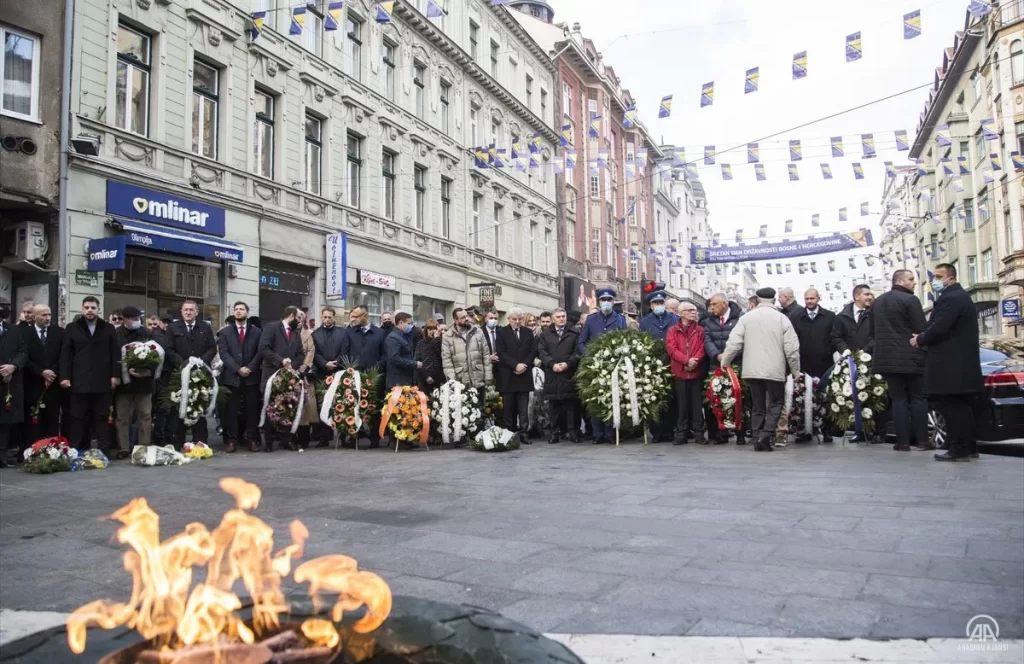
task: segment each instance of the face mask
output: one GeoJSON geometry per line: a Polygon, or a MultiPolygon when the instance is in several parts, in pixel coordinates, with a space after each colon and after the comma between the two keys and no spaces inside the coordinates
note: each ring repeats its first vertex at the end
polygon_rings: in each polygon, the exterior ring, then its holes
{"type": "Polygon", "coordinates": [[[613,308],[613,302],[600,302],[600,308],[601,312],[607,314],[612,312],[613,308]]]}
{"type": "Polygon", "coordinates": [[[408,325],[404,325],[399,327],[399,329],[403,334],[407,334],[411,332],[413,326],[410,324],[408,325]]]}
{"type": "Polygon", "coordinates": [[[381,324],[381,328],[385,330],[389,330],[393,329],[394,325],[394,323],[389,321],[381,324]]]}
{"type": "Polygon", "coordinates": [[[943,291],[945,287],[943,280],[939,279],[933,279],[931,282],[932,288],[935,293],[939,293],[943,291]]]}
{"type": "Polygon", "coordinates": [[[489,329],[493,329],[497,327],[497,320],[495,319],[491,319],[487,321],[487,326],[489,329]]]}
{"type": "Polygon", "coordinates": [[[136,330],[141,329],[142,325],[141,321],[136,320],[134,321],[129,321],[125,323],[129,330],[136,330]]]}
{"type": "Polygon", "coordinates": [[[655,305],[653,308],[653,312],[657,315],[661,315],[665,313],[666,309],[667,308],[663,305],[655,305]]]}

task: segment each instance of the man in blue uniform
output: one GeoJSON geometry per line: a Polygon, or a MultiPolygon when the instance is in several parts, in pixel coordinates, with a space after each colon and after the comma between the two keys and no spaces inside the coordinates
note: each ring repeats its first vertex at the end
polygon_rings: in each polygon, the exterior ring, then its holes
{"type": "MultiPolygon", "coordinates": [[[[579,336],[579,348],[581,355],[585,355],[589,341],[596,338],[609,331],[626,329],[627,325],[624,315],[614,312],[615,291],[611,288],[600,288],[596,293],[600,310],[588,315],[579,336]]],[[[609,423],[596,420],[592,421],[594,437],[594,444],[609,443],[613,435],[612,428],[609,423]]]]}
{"type": "MultiPolygon", "coordinates": [[[[657,291],[650,296],[651,311],[640,320],[640,330],[664,342],[668,331],[671,327],[679,322],[679,316],[674,312],[666,310],[666,295],[664,291],[657,291]]],[[[668,402],[661,413],[658,421],[649,422],[650,433],[654,442],[671,442],[673,437],[673,430],[676,420],[676,400],[673,386],[668,402]]]]}

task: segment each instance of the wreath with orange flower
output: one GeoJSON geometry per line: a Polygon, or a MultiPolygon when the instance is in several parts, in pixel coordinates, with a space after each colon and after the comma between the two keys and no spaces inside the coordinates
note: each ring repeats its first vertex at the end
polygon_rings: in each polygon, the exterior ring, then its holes
{"type": "Polygon", "coordinates": [[[429,414],[428,401],[426,395],[416,388],[409,386],[395,386],[386,398],[382,414],[379,434],[383,436],[386,428],[398,441],[409,442],[418,441],[420,445],[425,445],[429,434],[429,414]]]}

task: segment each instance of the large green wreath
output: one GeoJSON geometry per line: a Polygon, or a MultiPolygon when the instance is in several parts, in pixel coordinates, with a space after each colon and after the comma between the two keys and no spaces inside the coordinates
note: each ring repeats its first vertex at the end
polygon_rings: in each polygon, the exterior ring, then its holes
{"type": "Polygon", "coordinates": [[[620,401],[620,411],[623,427],[639,426],[645,421],[658,420],[667,401],[673,382],[667,351],[663,342],[643,332],[628,329],[607,332],[589,342],[585,354],[575,377],[580,398],[590,416],[604,422],[609,422],[613,420],[612,397],[612,373],[617,370],[621,394],[620,401]],[[629,357],[633,364],[639,408],[640,422],[633,422],[629,412],[629,386],[625,364],[621,359],[629,357]]]}

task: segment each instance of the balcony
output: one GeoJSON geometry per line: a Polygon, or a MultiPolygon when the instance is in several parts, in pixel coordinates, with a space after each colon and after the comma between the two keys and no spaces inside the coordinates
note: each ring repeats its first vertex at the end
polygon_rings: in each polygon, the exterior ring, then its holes
{"type": "Polygon", "coordinates": [[[998,9],[993,15],[992,26],[995,31],[1001,30],[1018,23],[1024,21],[1024,0],[1003,0],[998,9]]]}
{"type": "Polygon", "coordinates": [[[1007,286],[1016,286],[1024,288],[1024,251],[1018,250],[1003,258],[1004,268],[1000,273],[1000,283],[1007,286]]]}

